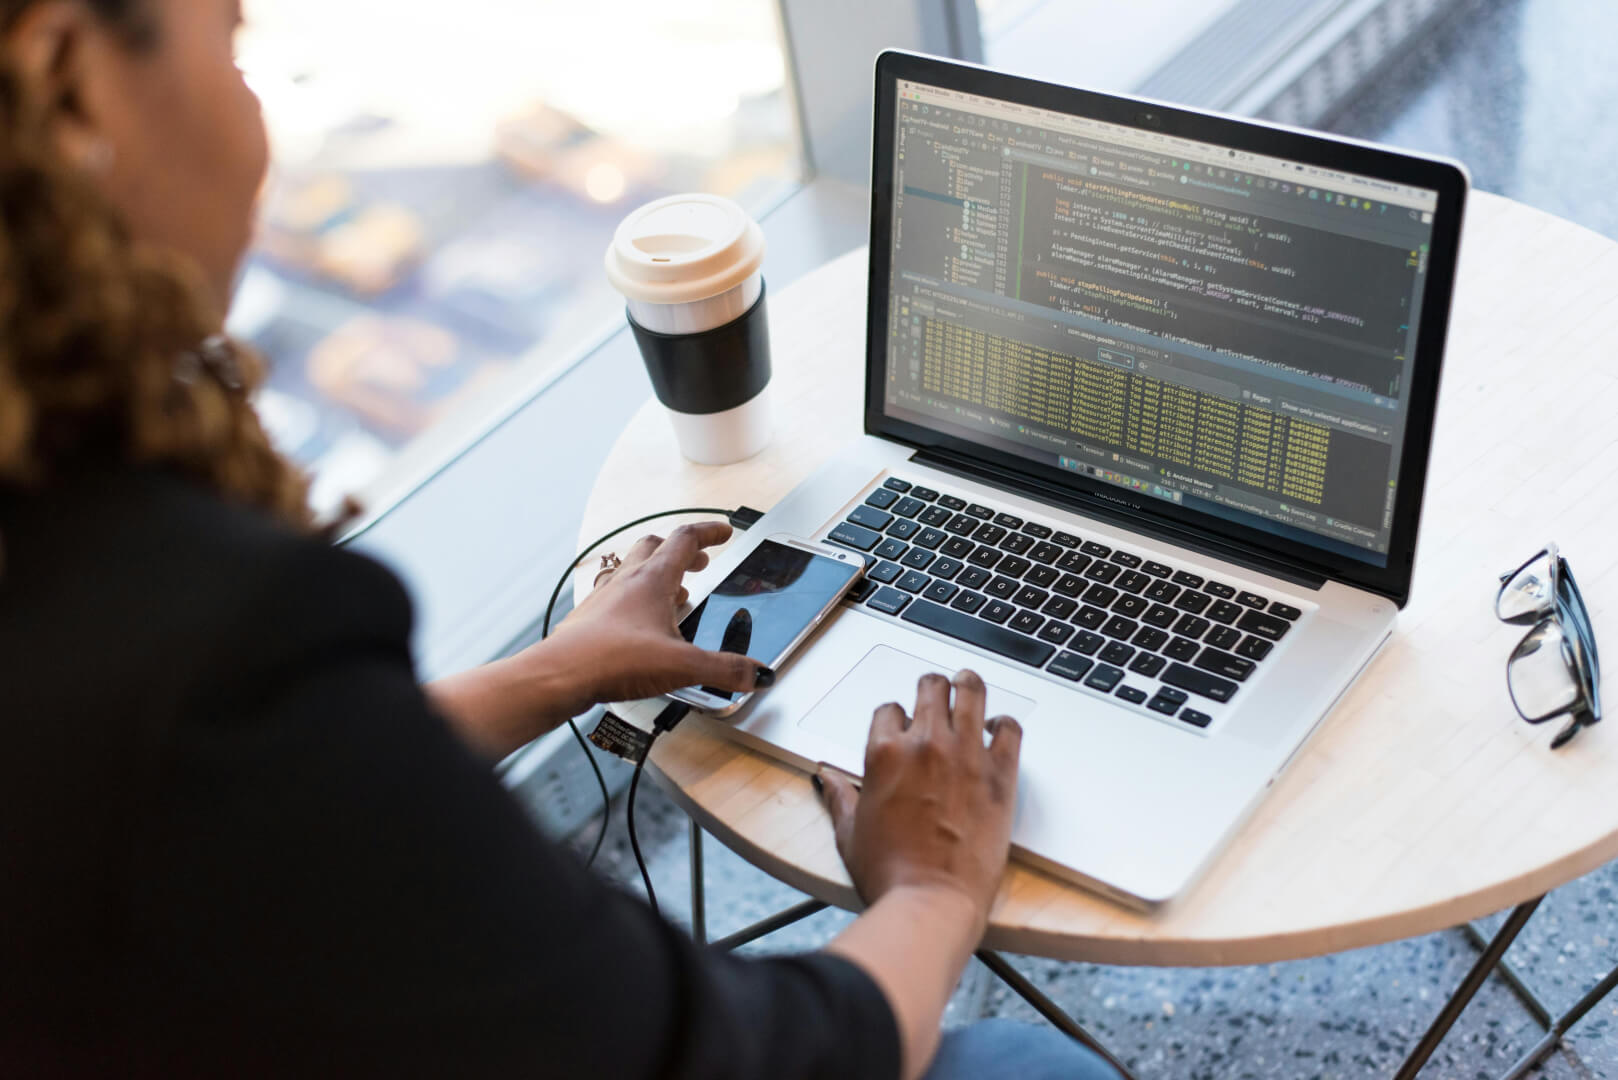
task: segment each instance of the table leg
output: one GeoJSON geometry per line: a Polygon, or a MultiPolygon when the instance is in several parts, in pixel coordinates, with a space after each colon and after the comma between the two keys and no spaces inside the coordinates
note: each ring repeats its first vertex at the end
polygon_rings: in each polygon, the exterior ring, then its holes
{"type": "MultiPolygon", "coordinates": [[[[1547,1007],[1515,971],[1510,962],[1502,957],[1496,968],[1496,973],[1511,989],[1541,1028],[1549,1030],[1552,1025],[1551,1015],[1547,1007]]],[[[1477,951],[1481,952],[1487,948],[1488,940],[1474,923],[1468,922],[1461,925],[1462,932],[1477,951]]]]}
{"type": "Polygon", "coordinates": [[[807,900],[777,913],[712,943],[713,948],[726,951],[735,949],[826,909],[829,905],[816,900],[807,900]]]}
{"type": "Polygon", "coordinates": [[[1570,1009],[1551,1024],[1550,1029],[1541,1041],[1532,1048],[1503,1076],[1501,1080],[1519,1080],[1540,1062],[1561,1040],[1567,1032],[1618,985],[1618,968],[1614,968],[1570,1009]]]}
{"type": "Polygon", "coordinates": [[[1000,954],[983,948],[976,953],[978,959],[1011,989],[1031,1005],[1048,1022],[1102,1058],[1115,1069],[1124,1080],[1134,1080],[1133,1074],[1100,1042],[1009,964],[1000,954]]]}
{"type": "Polygon", "coordinates": [[[1395,1076],[1395,1080],[1414,1080],[1455,1022],[1542,901],[1543,895],[1515,907],[1416,1047],[1395,1076]]]}
{"type": "Polygon", "coordinates": [[[703,852],[703,832],[695,818],[689,820],[689,845],[691,884],[691,912],[692,934],[699,945],[707,945],[703,852]]]}

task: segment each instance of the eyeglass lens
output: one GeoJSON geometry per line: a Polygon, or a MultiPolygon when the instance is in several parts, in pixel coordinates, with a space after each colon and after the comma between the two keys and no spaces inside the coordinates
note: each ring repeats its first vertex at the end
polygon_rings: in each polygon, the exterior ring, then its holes
{"type": "Polygon", "coordinates": [[[1555,599],[1553,594],[1551,554],[1543,552],[1517,571],[1501,590],[1497,600],[1497,616],[1504,621],[1518,621],[1530,616],[1541,617],[1549,614],[1554,608],[1555,599]]]}
{"type": "Polygon", "coordinates": [[[1575,660],[1571,647],[1556,619],[1546,619],[1530,630],[1512,654],[1507,669],[1509,687],[1514,703],[1525,718],[1537,721],[1571,708],[1578,703],[1583,691],[1577,680],[1575,660]]]}

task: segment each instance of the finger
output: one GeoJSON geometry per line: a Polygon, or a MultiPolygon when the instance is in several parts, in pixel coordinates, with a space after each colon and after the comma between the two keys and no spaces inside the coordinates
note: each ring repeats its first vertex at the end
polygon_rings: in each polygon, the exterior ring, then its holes
{"type": "Polygon", "coordinates": [[[961,669],[953,679],[954,695],[952,714],[954,729],[961,740],[976,746],[982,746],[986,692],[985,685],[976,673],[968,669],[961,669]]]}
{"type": "Polygon", "coordinates": [[[629,568],[647,562],[663,544],[664,540],[658,535],[648,535],[638,540],[622,558],[621,568],[629,568]]]}
{"type": "Polygon", "coordinates": [[[1000,715],[989,721],[988,728],[992,734],[989,750],[990,757],[1002,779],[1014,782],[1017,773],[1023,734],[1020,723],[1010,716],[1000,715]]]}
{"type": "Polygon", "coordinates": [[[930,673],[922,676],[918,682],[916,704],[910,728],[911,733],[925,739],[933,736],[935,732],[941,734],[949,731],[949,700],[951,684],[944,675],[936,673],[930,673]]]}
{"type": "Polygon", "coordinates": [[[749,692],[772,685],[775,679],[774,671],[746,655],[705,650],[694,646],[682,644],[674,658],[678,671],[677,677],[686,681],[675,684],[709,686],[735,692],[749,692]]]}
{"type": "Polygon", "coordinates": [[[899,737],[909,726],[910,720],[904,709],[897,702],[890,702],[879,707],[874,711],[868,742],[875,742],[882,739],[893,739],[899,737]]]}
{"type": "Polygon", "coordinates": [[[827,769],[823,769],[815,774],[818,789],[832,821],[837,849],[846,866],[852,864],[854,828],[858,799],[858,792],[853,783],[840,773],[827,769]]]}
{"type": "Polygon", "coordinates": [[[730,539],[733,529],[725,522],[705,522],[682,526],[674,531],[648,561],[660,571],[666,571],[677,575],[687,572],[702,549],[724,543],[730,539]]]}
{"type": "Polygon", "coordinates": [[[683,608],[689,601],[689,590],[681,586],[675,595],[674,601],[676,609],[683,608]]]}

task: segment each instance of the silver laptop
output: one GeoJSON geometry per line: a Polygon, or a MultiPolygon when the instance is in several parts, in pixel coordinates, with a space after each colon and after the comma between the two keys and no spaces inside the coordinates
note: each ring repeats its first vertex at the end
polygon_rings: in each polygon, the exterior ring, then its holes
{"type": "Polygon", "coordinates": [[[872,710],[891,699],[909,703],[922,673],[974,668],[989,684],[989,712],[1014,715],[1026,729],[1013,851],[1020,859],[1141,909],[1185,892],[1387,638],[1409,590],[1467,180],[1457,164],[1166,105],[1070,89],[910,54],[886,53],[877,62],[865,435],[788,496],[755,530],[823,538],[866,555],[869,580],[783,673],[780,683],[730,721],[738,739],[808,769],[822,762],[859,775],[872,710]]]}

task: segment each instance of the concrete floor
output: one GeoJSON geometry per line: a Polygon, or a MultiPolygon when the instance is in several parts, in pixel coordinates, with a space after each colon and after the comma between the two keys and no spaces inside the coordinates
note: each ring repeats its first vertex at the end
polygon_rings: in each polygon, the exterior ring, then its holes
{"type": "MultiPolygon", "coordinates": [[[[1144,1078],[1300,1080],[1389,1076],[1475,958],[1461,932],[1448,932],[1316,960],[1230,969],[1126,969],[1015,958],[1016,965],[1144,1078]]],[[[1330,123],[1333,130],[1455,156],[1469,163],[1478,187],[1512,196],[1618,238],[1618,200],[1611,195],[1610,169],[1618,160],[1618,127],[1609,120],[1618,99],[1618,68],[1607,55],[1618,36],[1618,4],[1605,0],[1494,0],[1468,4],[1388,70],[1373,91],[1346,108],[1330,123]]],[[[1618,868],[1610,866],[1558,890],[1544,904],[1507,958],[1555,1012],[1565,1008],[1618,961],[1618,868]]],[[[1499,1076],[1539,1035],[1530,1015],[1499,979],[1491,979],[1432,1060],[1424,1077],[1487,1078],[1499,1076]]],[[[706,876],[710,933],[717,937],[802,898],[709,840],[706,876]]],[[[651,784],[636,811],[665,913],[683,922],[690,918],[686,818],[651,784]]],[[[1617,997],[1599,1005],[1536,1076],[1559,1078],[1618,1077],[1617,997]]],[[[951,1024],[991,1015],[1036,1020],[1032,1010],[981,970],[969,973],[951,1008],[951,1024]]],[[[826,911],[755,946],[767,950],[815,949],[847,923],[848,915],[826,911]]],[[[620,797],[599,869],[638,893],[640,886],[623,829],[620,797]]],[[[596,824],[591,822],[572,841],[586,850],[596,824]]]]}

